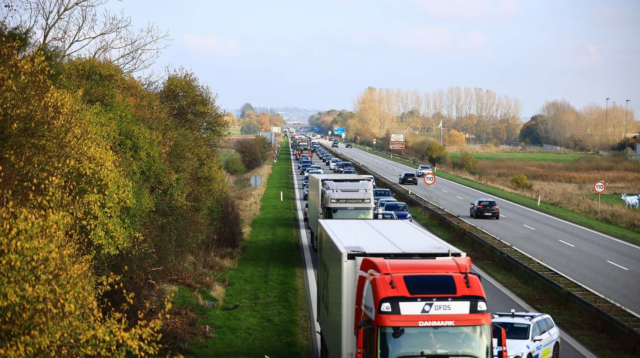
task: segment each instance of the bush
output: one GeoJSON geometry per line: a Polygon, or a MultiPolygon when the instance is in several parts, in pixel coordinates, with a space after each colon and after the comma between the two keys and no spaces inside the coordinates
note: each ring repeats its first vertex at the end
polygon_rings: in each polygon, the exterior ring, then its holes
{"type": "Polygon", "coordinates": [[[247,172],[246,168],[242,161],[240,154],[236,153],[233,153],[226,158],[224,163],[224,167],[226,171],[230,174],[234,175],[243,174],[247,172]]]}
{"type": "Polygon", "coordinates": [[[510,181],[513,187],[517,189],[525,189],[529,190],[533,188],[533,186],[529,181],[525,174],[515,174],[510,181]]]}
{"type": "Polygon", "coordinates": [[[432,140],[428,140],[428,143],[424,153],[425,153],[424,157],[428,159],[429,163],[433,165],[442,164],[448,162],[448,153],[445,146],[441,145],[438,141],[432,140]]]}
{"type": "Polygon", "coordinates": [[[464,134],[455,130],[452,130],[444,136],[444,140],[447,145],[452,146],[465,146],[466,143],[464,134]]]}
{"type": "Polygon", "coordinates": [[[467,152],[462,152],[460,159],[458,163],[458,168],[462,169],[470,173],[475,174],[478,172],[478,161],[476,157],[472,155],[467,152]]]}
{"type": "Polygon", "coordinates": [[[264,138],[252,138],[254,139],[249,139],[238,141],[236,146],[236,150],[241,156],[241,160],[247,170],[252,170],[261,166],[265,162],[268,157],[270,147],[264,138]]]}

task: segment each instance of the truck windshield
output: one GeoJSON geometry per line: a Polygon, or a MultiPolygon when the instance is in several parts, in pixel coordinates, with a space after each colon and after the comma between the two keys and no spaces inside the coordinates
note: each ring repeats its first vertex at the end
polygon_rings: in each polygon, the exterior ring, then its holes
{"type": "Polygon", "coordinates": [[[489,324],[480,326],[431,327],[379,327],[378,354],[380,358],[423,357],[438,356],[436,357],[461,356],[484,358],[492,358],[492,351],[491,328],[489,324]]]}
{"type": "Polygon", "coordinates": [[[373,208],[364,208],[360,209],[356,208],[343,208],[339,209],[333,208],[328,208],[323,218],[330,219],[373,219],[373,208]]]}

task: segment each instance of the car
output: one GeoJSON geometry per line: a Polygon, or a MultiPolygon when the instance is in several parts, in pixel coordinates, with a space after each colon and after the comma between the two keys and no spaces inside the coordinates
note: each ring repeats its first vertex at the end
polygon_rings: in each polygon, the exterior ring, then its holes
{"type": "Polygon", "coordinates": [[[374,204],[377,204],[379,200],[384,199],[394,199],[393,195],[389,189],[374,189],[373,193],[374,195],[374,204]]]}
{"type": "Polygon", "coordinates": [[[373,184],[373,188],[375,189],[377,188],[375,178],[373,175],[361,175],[373,184]]]}
{"type": "Polygon", "coordinates": [[[560,332],[554,321],[550,315],[541,313],[517,313],[513,310],[509,313],[496,313],[492,319],[492,323],[503,328],[506,332],[507,340],[506,344],[509,357],[520,357],[524,358],[543,357],[552,357],[556,358],[560,356],[561,341],[560,332]]]}
{"type": "Polygon", "coordinates": [[[312,174],[324,174],[324,171],[321,169],[313,168],[316,166],[312,166],[307,172],[307,175],[312,174]],[[311,169],[312,168],[314,169],[311,169]]]}
{"type": "Polygon", "coordinates": [[[376,205],[374,209],[374,211],[383,211],[384,205],[389,202],[396,202],[398,201],[394,198],[386,198],[384,199],[380,199],[376,205]]]}
{"type": "Polygon", "coordinates": [[[322,162],[328,162],[331,158],[332,160],[332,156],[330,154],[326,154],[328,155],[323,156],[322,160],[324,161],[322,162]]]}
{"type": "Polygon", "coordinates": [[[338,148],[339,146],[338,141],[334,141],[332,144],[332,148],[338,148]]]}
{"type": "Polygon", "coordinates": [[[340,164],[336,166],[336,169],[334,169],[334,172],[341,173],[345,170],[348,169],[353,169],[353,166],[351,162],[341,162],[340,164]]]}
{"type": "Polygon", "coordinates": [[[304,187],[303,194],[303,200],[308,200],[309,190],[309,189],[307,186],[305,189],[304,187]]]}
{"type": "Polygon", "coordinates": [[[374,217],[377,219],[397,219],[395,212],[391,211],[379,211],[374,217]]]}
{"type": "Polygon", "coordinates": [[[475,219],[485,217],[493,217],[499,220],[500,216],[499,206],[495,200],[488,198],[478,199],[470,204],[470,216],[475,219]]]}
{"type": "Polygon", "coordinates": [[[307,160],[311,160],[309,156],[305,154],[301,155],[298,159],[298,161],[307,160]]]}
{"type": "Polygon", "coordinates": [[[348,148],[353,148],[353,144],[350,142],[348,143],[347,143],[345,147],[348,148]]]}
{"type": "Polygon", "coordinates": [[[357,172],[355,170],[351,169],[347,169],[343,170],[342,174],[356,174],[357,176],[357,172]]]}
{"type": "Polygon", "coordinates": [[[416,170],[416,175],[419,177],[421,177],[429,173],[432,173],[432,169],[430,165],[420,165],[416,170]]]}
{"type": "Polygon", "coordinates": [[[335,168],[338,164],[342,162],[342,160],[338,158],[332,158],[329,164],[329,165],[330,170],[335,170],[335,168]]]}
{"type": "Polygon", "coordinates": [[[382,211],[393,211],[396,215],[398,219],[405,220],[412,222],[412,216],[409,211],[407,204],[402,202],[386,202],[382,208],[382,211]]]}
{"type": "Polygon", "coordinates": [[[301,175],[305,173],[307,169],[311,167],[311,163],[305,163],[301,165],[300,166],[300,173],[301,175]]]}
{"type": "Polygon", "coordinates": [[[399,175],[399,184],[411,184],[418,185],[418,181],[416,176],[415,173],[408,172],[404,172],[399,175]]]}
{"type": "Polygon", "coordinates": [[[299,171],[301,169],[301,165],[305,164],[309,164],[312,165],[312,161],[310,160],[303,160],[305,161],[300,161],[297,168],[298,168],[299,171]]]}

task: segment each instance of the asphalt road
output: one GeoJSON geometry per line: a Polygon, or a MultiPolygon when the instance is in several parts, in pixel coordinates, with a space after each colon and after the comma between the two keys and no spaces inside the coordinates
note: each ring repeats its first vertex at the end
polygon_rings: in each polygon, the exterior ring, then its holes
{"type": "MultiPolygon", "coordinates": [[[[490,278],[487,274],[476,268],[483,277],[482,282],[487,298],[489,309],[492,313],[508,311],[512,309],[519,311],[529,311],[533,312],[533,309],[504,287],[490,278]]],[[[301,232],[301,245],[303,259],[311,277],[304,277],[307,284],[307,293],[310,310],[310,318],[315,321],[316,306],[315,303],[315,287],[309,287],[310,284],[315,285],[317,277],[317,256],[310,244],[309,232],[306,229],[301,232]]],[[[562,332],[562,357],[572,358],[583,357],[595,357],[585,348],[581,346],[564,332],[562,332]]],[[[301,227],[305,227],[302,223],[303,215],[302,211],[307,201],[303,199],[303,193],[302,182],[303,176],[299,175],[299,170],[294,170],[294,185],[298,193],[296,197],[298,212],[298,217],[300,221],[301,227]]],[[[325,163],[318,159],[315,152],[312,160],[314,165],[320,165],[324,170],[326,167],[325,173],[333,173],[328,168],[325,163]]],[[[311,326],[312,335],[320,328],[311,326]]],[[[294,157],[292,158],[294,169],[298,167],[294,157]]],[[[317,345],[317,335],[316,340],[314,347],[317,345]]]]}
{"type": "MultiPolygon", "coordinates": [[[[501,214],[500,220],[490,219],[474,219],[470,217],[470,203],[477,199],[492,197],[477,190],[437,177],[436,183],[431,187],[430,194],[431,201],[523,251],[576,281],[635,312],[640,312],[640,285],[638,281],[640,274],[640,247],[524,207],[497,198],[501,214]]],[[[338,148],[331,148],[341,154],[367,166],[371,169],[393,181],[397,182],[399,174],[403,172],[415,172],[416,167],[411,168],[362,150],[353,148],[346,149],[342,143],[338,148]]],[[[405,185],[405,187],[426,198],[428,194],[428,186],[420,179],[418,185],[405,185]]],[[[330,145],[329,141],[322,141],[324,145],[330,145]]]]}

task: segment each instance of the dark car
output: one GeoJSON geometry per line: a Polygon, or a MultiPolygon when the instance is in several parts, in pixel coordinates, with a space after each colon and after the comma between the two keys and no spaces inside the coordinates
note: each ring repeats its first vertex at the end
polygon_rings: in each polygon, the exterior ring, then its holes
{"type": "Polygon", "coordinates": [[[346,144],[346,148],[353,148],[353,144],[350,142],[346,144]]]}
{"type": "Polygon", "coordinates": [[[311,167],[312,164],[310,163],[305,163],[300,166],[300,173],[301,175],[305,173],[308,168],[311,167]]]}
{"type": "Polygon", "coordinates": [[[305,164],[310,164],[311,166],[312,162],[312,161],[307,159],[305,160],[303,160],[299,162],[297,169],[300,170],[302,165],[305,164]]]}
{"type": "Polygon", "coordinates": [[[408,206],[402,202],[388,202],[383,207],[381,212],[389,211],[393,211],[398,219],[404,220],[408,220],[412,223],[412,216],[409,212],[408,206]]]}
{"type": "Polygon", "coordinates": [[[309,190],[309,189],[307,186],[305,189],[304,187],[303,194],[303,200],[308,200],[309,190]]]}
{"type": "Polygon", "coordinates": [[[337,166],[335,171],[338,173],[343,173],[345,169],[346,170],[349,169],[353,169],[353,167],[352,163],[348,162],[342,162],[337,166]]]}
{"type": "Polygon", "coordinates": [[[374,192],[374,204],[377,204],[380,199],[393,199],[393,195],[389,189],[374,189],[373,194],[374,192]]]}
{"type": "Polygon", "coordinates": [[[406,172],[399,175],[399,184],[411,184],[418,185],[418,181],[416,176],[415,173],[406,172]]]}
{"type": "Polygon", "coordinates": [[[338,142],[339,141],[334,141],[332,144],[332,148],[337,148],[339,147],[338,142]]]}
{"type": "Polygon", "coordinates": [[[353,169],[346,169],[341,173],[346,174],[356,174],[357,176],[357,172],[353,169]]]}
{"type": "Polygon", "coordinates": [[[500,215],[499,207],[494,199],[486,199],[478,199],[474,202],[470,204],[470,216],[474,218],[490,217],[494,217],[499,221],[500,215]]]}
{"type": "Polygon", "coordinates": [[[396,214],[392,211],[379,211],[375,216],[376,219],[392,219],[390,220],[397,219],[397,218],[396,214]]]}
{"type": "Polygon", "coordinates": [[[332,160],[332,156],[329,154],[325,155],[324,155],[322,159],[324,161],[322,162],[326,162],[330,161],[331,158],[332,160]]]}

